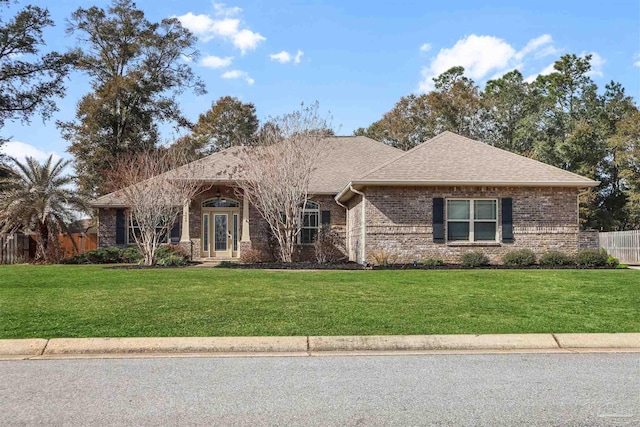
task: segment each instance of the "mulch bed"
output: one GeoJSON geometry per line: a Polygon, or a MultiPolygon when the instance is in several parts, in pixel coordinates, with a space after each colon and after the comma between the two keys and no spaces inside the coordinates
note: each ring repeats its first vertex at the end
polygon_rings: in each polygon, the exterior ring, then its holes
{"type": "Polygon", "coordinates": [[[408,264],[397,264],[385,266],[364,266],[355,262],[341,263],[330,263],[322,264],[305,262],[283,263],[279,263],[275,262],[244,264],[228,262],[222,262],[217,268],[258,269],[287,270],[475,270],[479,269],[488,270],[519,270],[523,269],[538,270],[547,270],[552,269],[556,270],[579,269],[616,269],[616,267],[595,267],[571,266],[542,266],[538,265],[526,266],[516,266],[494,265],[475,267],[467,267],[457,264],[446,264],[437,266],[433,266],[408,264]]]}

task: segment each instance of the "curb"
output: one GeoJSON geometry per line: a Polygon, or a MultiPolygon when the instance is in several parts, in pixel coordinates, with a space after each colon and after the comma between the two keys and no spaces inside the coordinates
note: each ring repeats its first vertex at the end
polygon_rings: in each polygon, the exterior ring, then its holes
{"type": "Polygon", "coordinates": [[[172,355],[199,354],[287,354],[310,355],[314,353],[336,353],[379,352],[462,351],[530,351],[535,350],[552,352],[557,350],[576,351],[587,349],[640,351],[640,333],[603,333],[599,334],[516,334],[442,335],[376,336],[305,336],[283,337],[176,337],[154,338],[68,338],[40,339],[14,339],[0,340],[0,358],[34,358],[112,355],[141,355],[164,354],[172,355]]]}

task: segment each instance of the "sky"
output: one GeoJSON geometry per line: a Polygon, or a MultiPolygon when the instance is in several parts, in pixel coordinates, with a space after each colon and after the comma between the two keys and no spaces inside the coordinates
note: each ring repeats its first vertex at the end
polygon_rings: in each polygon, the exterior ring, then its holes
{"type": "MultiPolygon", "coordinates": [[[[576,1],[433,1],[264,0],[216,2],[209,0],[138,0],[137,4],[149,20],[157,22],[166,17],[176,17],[198,37],[199,59],[185,58],[205,83],[209,93],[200,96],[187,92],[179,97],[179,102],[187,117],[194,121],[220,97],[229,95],[254,104],[261,120],[295,111],[303,103],[318,101],[323,115],[330,117],[337,134],[349,135],[359,127],[366,127],[392,108],[402,96],[431,91],[433,77],[456,65],[465,66],[466,75],[482,86],[489,80],[517,67],[528,80],[550,72],[554,61],[566,53],[591,54],[593,67],[591,76],[601,89],[612,80],[620,82],[636,100],[640,99],[640,0],[576,1]]],[[[46,124],[37,116],[29,124],[10,122],[0,129],[0,135],[11,138],[4,148],[5,153],[21,159],[29,155],[41,160],[52,154],[57,157],[71,158],[55,122],[74,118],[77,101],[90,90],[89,79],[75,71],[69,78],[66,96],[56,101],[59,109],[46,124]]],[[[33,4],[48,8],[56,25],[45,32],[46,50],[65,50],[79,45],[73,36],[65,33],[65,20],[79,7],[108,7],[109,0],[19,0],[18,5],[33,4]]],[[[181,134],[167,125],[161,127],[163,142],[168,143],[181,134]]]]}

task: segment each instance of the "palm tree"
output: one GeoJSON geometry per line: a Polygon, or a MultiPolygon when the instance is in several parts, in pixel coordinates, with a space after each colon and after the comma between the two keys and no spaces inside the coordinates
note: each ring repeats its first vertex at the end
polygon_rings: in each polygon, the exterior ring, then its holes
{"type": "Polygon", "coordinates": [[[83,198],[78,195],[71,186],[75,178],[64,174],[64,170],[71,162],[60,159],[54,162],[51,155],[42,165],[35,158],[27,157],[24,163],[12,159],[14,165],[9,176],[2,179],[0,198],[0,232],[30,231],[35,233],[37,245],[36,259],[42,260],[46,262],[56,262],[59,258],[59,249],[58,234],[63,233],[71,235],[67,226],[74,218],[74,214],[79,212],[86,211],[86,204],[83,198]]]}

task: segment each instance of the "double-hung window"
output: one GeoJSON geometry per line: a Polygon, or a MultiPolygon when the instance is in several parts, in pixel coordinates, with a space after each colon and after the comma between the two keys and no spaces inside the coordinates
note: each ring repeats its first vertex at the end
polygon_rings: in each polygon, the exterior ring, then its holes
{"type": "Polygon", "coordinates": [[[446,217],[447,219],[447,241],[454,242],[458,241],[479,242],[496,242],[498,226],[497,219],[497,199],[447,199],[446,217]]]}
{"type": "MultiPolygon", "coordinates": [[[[137,222],[134,217],[130,215],[128,223],[127,244],[130,245],[136,245],[136,238],[141,239],[141,231],[139,226],[137,222]]],[[[170,243],[170,233],[168,230],[158,227],[156,230],[159,236],[159,243],[170,243]]]]}
{"type": "Polygon", "coordinates": [[[309,244],[314,243],[318,233],[320,216],[319,204],[311,201],[307,201],[302,214],[302,224],[300,236],[300,243],[305,244],[309,244]]]}

